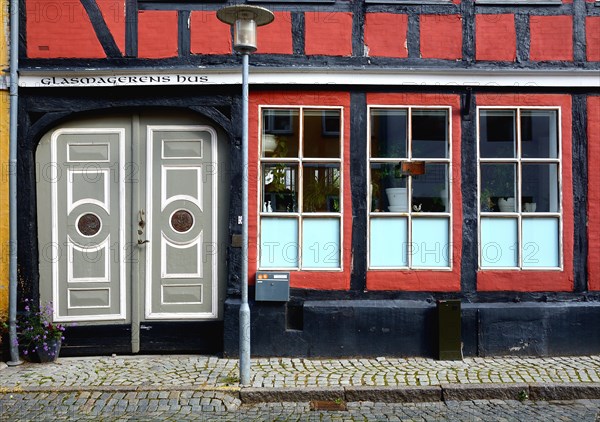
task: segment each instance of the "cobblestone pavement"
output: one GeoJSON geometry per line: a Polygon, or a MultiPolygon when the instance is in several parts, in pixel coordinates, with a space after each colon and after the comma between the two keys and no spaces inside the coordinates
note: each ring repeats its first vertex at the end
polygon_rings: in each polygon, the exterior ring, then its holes
{"type": "MultiPolygon", "coordinates": [[[[422,358],[330,359],[298,359],[284,358],[252,359],[251,387],[300,387],[373,386],[433,386],[445,384],[576,383],[600,383],[600,356],[582,356],[575,357],[531,358],[466,358],[462,361],[440,361],[422,358]]],[[[150,388],[163,386],[189,388],[227,388],[237,386],[238,360],[204,356],[177,355],[159,356],[145,356],[59,358],[56,363],[43,365],[26,363],[20,366],[6,368],[0,371],[0,388],[18,389],[39,388],[122,386],[150,388]]]]}
{"type": "Polygon", "coordinates": [[[0,421],[54,421],[58,420],[79,421],[242,421],[397,421],[495,421],[536,422],[554,420],[561,421],[600,422],[600,400],[582,400],[555,402],[523,402],[507,400],[480,400],[464,402],[401,404],[362,402],[348,403],[346,411],[310,410],[310,403],[264,403],[250,406],[244,405],[225,410],[217,400],[208,398],[194,392],[153,392],[120,393],[116,392],[18,393],[0,394],[0,421]]]}
{"type": "Polygon", "coordinates": [[[422,358],[330,359],[297,359],[277,358],[252,360],[251,387],[239,387],[238,382],[238,360],[207,356],[171,355],[167,356],[130,356],[63,358],[52,364],[25,364],[16,367],[0,368],[0,420],[23,421],[75,420],[138,421],[170,420],[179,421],[435,421],[536,421],[555,420],[600,422],[600,356],[539,358],[467,358],[462,361],[440,361],[422,358]],[[324,400],[328,404],[348,404],[345,411],[310,410],[310,400],[324,400]],[[553,402],[554,398],[587,399],[553,402]]]}

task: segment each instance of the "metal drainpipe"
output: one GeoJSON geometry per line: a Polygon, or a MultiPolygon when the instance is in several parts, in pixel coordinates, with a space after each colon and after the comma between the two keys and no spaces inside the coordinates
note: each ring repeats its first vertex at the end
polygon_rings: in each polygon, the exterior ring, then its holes
{"type": "Polygon", "coordinates": [[[17,313],[17,191],[17,136],[18,114],[18,69],[19,33],[19,0],[10,0],[10,50],[9,55],[10,65],[10,87],[9,91],[10,101],[10,118],[9,123],[10,127],[9,140],[9,196],[10,218],[10,246],[9,253],[10,257],[9,264],[10,268],[9,289],[9,335],[11,359],[7,364],[14,367],[23,363],[19,358],[16,321],[17,313]]]}

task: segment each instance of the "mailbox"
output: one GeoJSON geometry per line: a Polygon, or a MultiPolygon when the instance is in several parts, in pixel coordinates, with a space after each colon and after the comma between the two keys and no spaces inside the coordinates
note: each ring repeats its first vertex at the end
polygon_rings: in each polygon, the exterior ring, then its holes
{"type": "Polygon", "coordinates": [[[285,302],[289,301],[289,284],[290,276],[288,272],[275,272],[257,271],[256,278],[255,301],[278,301],[285,302]]]}

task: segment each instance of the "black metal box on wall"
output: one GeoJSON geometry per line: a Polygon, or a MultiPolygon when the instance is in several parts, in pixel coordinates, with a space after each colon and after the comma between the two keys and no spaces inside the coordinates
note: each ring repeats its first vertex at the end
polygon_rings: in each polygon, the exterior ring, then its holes
{"type": "Polygon", "coordinates": [[[461,321],[461,300],[440,300],[437,302],[438,318],[438,326],[439,360],[462,360],[461,321]]]}
{"type": "Polygon", "coordinates": [[[256,274],[256,278],[255,301],[276,301],[285,302],[289,301],[290,274],[286,272],[274,272],[258,271],[256,274]]]}

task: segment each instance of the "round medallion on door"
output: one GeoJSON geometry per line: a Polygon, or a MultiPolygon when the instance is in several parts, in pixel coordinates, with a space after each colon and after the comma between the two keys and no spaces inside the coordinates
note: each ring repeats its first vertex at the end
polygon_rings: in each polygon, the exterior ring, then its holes
{"type": "Polygon", "coordinates": [[[188,210],[180,209],[172,213],[170,220],[171,228],[175,231],[179,233],[185,233],[189,232],[192,228],[194,224],[194,219],[192,214],[188,210]]]}
{"type": "Polygon", "coordinates": [[[95,236],[101,229],[102,224],[100,218],[96,214],[90,213],[85,213],[80,216],[77,220],[76,226],[79,233],[84,236],[89,237],[95,236]]]}

